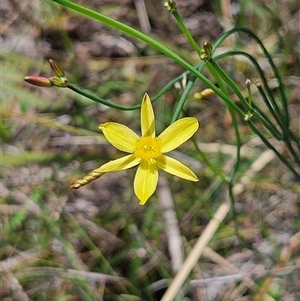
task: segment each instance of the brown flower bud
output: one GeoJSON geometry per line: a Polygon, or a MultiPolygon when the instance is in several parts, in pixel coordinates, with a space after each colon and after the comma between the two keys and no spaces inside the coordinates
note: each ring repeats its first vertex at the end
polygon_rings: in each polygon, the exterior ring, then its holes
{"type": "Polygon", "coordinates": [[[65,72],[61,66],[56,62],[53,60],[51,59],[49,60],[50,66],[54,72],[55,72],[56,76],[61,77],[65,77],[65,72]]]}
{"type": "Polygon", "coordinates": [[[27,76],[23,79],[28,83],[36,86],[45,87],[52,87],[54,84],[47,78],[36,76],[27,76]]]}

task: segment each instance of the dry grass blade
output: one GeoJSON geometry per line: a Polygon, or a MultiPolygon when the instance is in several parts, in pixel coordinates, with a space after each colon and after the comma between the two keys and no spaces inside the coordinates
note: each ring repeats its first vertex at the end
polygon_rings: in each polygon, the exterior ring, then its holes
{"type": "MultiPolygon", "coordinates": [[[[212,248],[206,247],[203,253],[204,256],[215,262],[224,267],[228,272],[235,273],[240,273],[240,270],[223,257],[218,254],[211,249],[212,248]]],[[[246,282],[249,288],[253,289],[257,286],[256,285],[251,279],[246,279],[246,282]]],[[[198,280],[192,280],[191,283],[192,286],[194,282],[192,281],[199,281],[203,280],[206,281],[206,279],[200,279],[198,280]]]]}
{"type": "Polygon", "coordinates": [[[214,234],[217,229],[219,225],[226,216],[229,211],[230,207],[229,201],[224,201],[218,209],[213,218],[209,223],[198,240],[191,252],[190,252],[181,269],[175,277],[170,286],[161,300],[162,301],[169,301],[173,300],[191,271],[198,260],[202,254],[206,246],[214,234]]]}
{"type": "MultiPolygon", "coordinates": [[[[218,228],[220,224],[226,216],[230,209],[229,199],[226,199],[219,207],[213,218],[209,223],[196,243],[193,249],[189,254],[182,267],[182,268],[175,277],[170,286],[164,295],[161,301],[169,301],[173,300],[180,289],[196,263],[202,254],[206,247],[209,242],[218,228]]],[[[241,179],[239,184],[234,187],[234,193],[237,194],[241,193],[245,189],[245,185],[249,182],[250,177],[263,168],[271,161],[275,158],[275,154],[271,150],[266,150],[251,166],[249,169],[241,179]]]]}
{"type": "Polygon", "coordinates": [[[23,288],[20,284],[18,280],[10,271],[7,271],[3,274],[5,274],[5,276],[2,283],[2,289],[9,289],[12,293],[12,297],[15,299],[13,300],[24,301],[29,301],[30,299],[26,293],[24,292],[23,288]]]}
{"type": "Polygon", "coordinates": [[[25,251],[18,254],[14,256],[0,262],[0,271],[1,273],[6,271],[11,270],[15,268],[20,265],[22,265],[25,261],[27,265],[28,264],[31,262],[33,262],[39,259],[42,253],[41,251],[33,249],[32,249],[25,251]]]}
{"type": "Polygon", "coordinates": [[[151,28],[147,12],[144,0],[135,0],[134,2],[136,7],[139,20],[141,28],[145,33],[149,33],[151,30],[151,28]]]}
{"type": "Polygon", "coordinates": [[[79,270],[70,269],[66,269],[50,267],[31,267],[25,269],[21,272],[18,272],[18,277],[22,277],[22,275],[31,274],[54,276],[60,275],[61,277],[65,277],[69,279],[81,279],[90,281],[92,283],[96,283],[94,282],[101,283],[116,284],[121,286],[128,285],[128,280],[123,277],[113,276],[101,273],[90,272],[79,270]]]}
{"type": "Polygon", "coordinates": [[[166,233],[168,240],[168,246],[171,259],[172,271],[175,273],[179,271],[182,265],[183,260],[182,245],[181,237],[180,232],[179,225],[175,211],[173,198],[167,181],[165,178],[161,177],[160,179],[159,186],[158,195],[160,203],[162,207],[164,219],[166,223],[166,233]]]}
{"type": "Polygon", "coordinates": [[[277,268],[270,270],[260,272],[244,273],[240,273],[236,274],[217,277],[208,278],[204,279],[193,280],[189,283],[193,286],[211,284],[215,282],[216,283],[222,283],[237,282],[244,281],[248,279],[257,280],[269,277],[280,277],[288,275],[294,273],[299,273],[300,269],[300,265],[295,265],[297,266],[292,266],[280,268],[277,268]]]}

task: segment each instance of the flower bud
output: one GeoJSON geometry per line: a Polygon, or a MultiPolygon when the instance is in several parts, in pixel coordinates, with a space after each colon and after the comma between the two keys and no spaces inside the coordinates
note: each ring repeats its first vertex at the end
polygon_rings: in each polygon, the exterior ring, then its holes
{"type": "Polygon", "coordinates": [[[56,62],[53,60],[51,59],[49,60],[50,66],[55,73],[57,77],[65,77],[65,72],[61,66],[56,62]]]}
{"type": "Polygon", "coordinates": [[[207,88],[200,92],[198,92],[194,94],[194,98],[198,100],[209,97],[210,96],[215,94],[213,90],[209,88],[207,88]]]}
{"type": "Polygon", "coordinates": [[[206,54],[205,50],[202,49],[200,53],[200,59],[203,61],[208,61],[210,58],[211,57],[206,54]]]}
{"type": "Polygon", "coordinates": [[[213,47],[212,46],[208,41],[204,41],[203,44],[203,49],[204,49],[206,54],[210,56],[211,56],[213,47]]]}
{"type": "Polygon", "coordinates": [[[249,121],[253,116],[253,114],[249,111],[245,116],[244,120],[247,121],[249,121]]]}
{"type": "Polygon", "coordinates": [[[36,86],[45,87],[52,87],[54,84],[47,78],[36,76],[27,76],[23,79],[28,83],[36,86]]]}
{"type": "Polygon", "coordinates": [[[176,3],[175,1],[171,0],[168,1],[164,3],[164,7],[172,13],[177,10],[176,3]]]}
{"type": "Polygon", "coordinates": [[[50,77],[49,80],[54,86],[61,87],[68,87],[69,85],[69,80],[65,77],[59,77],[53,76],[55,77],[50,77]]]}
{"type": "Polygon", "coordinates": [[[250,78],[249,80],[248,78],[245,82],[245,83],[248,88],[251,84],[250,78]]]}
{"type": "Polygon", "coordinates": [[[211,57],[212,53],[212,46],[209,42],[205,41],[204,43],[203,41],[203,48],[200,53],[200,59],[204,61],[208,61],[211,57]]]}

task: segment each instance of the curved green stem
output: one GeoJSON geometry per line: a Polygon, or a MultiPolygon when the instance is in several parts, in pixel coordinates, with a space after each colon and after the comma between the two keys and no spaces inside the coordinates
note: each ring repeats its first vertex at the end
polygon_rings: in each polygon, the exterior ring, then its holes
{"type": "Polygon", "coordinates": [[[254,133],[259,136],[262,141],[267,147],[273,151],[274,151],[277,156],[290,170],[294,175],[297,180],[300,181],[300,174],[298,174],[289,161],[272,145],[256,127],[251,121],[252,120],[247,121],[247,122],[249,126],[254,133]]]}
{"type": "Polygon", "coordinates": [[[229,197],[231,205],[231,209],[232,217],[234,221],[235,228],[235,232],[238,238],[242,241],[244,241],[241,235],[239,230],[237,218],[237,214],[234,206],[235,204],[235,198],[233,189],[234,187],[234,179],[238,170],[240,166],[241,159],[241,155],[240,153],[242,144],[240,135],[238,127],[238,123],[235,114],[236,113],[229,109],[230,114],[232,119],[232,123],[234,128],[236,139],[237,148],[236,149],[236,161],[233,169],[230,176],[228,189],[229,191],[229,197]]]}
{"type": "Polygon", "coordinates": [[[185,36],[191,45],[200,57],[201,50],[200,48],[191,35],[189,30],[187,28],[181,17],[178,13],[177,10],[173,10],[172,13],[176,20],[182,32],[185,36]]]}
{"type": "Polygon", "coordinates": [[[143,41],[167,56],[176,62],[204,83],[223,99],[227,104],[243,118],[245,118],[245,113],[237,106],[223,93],[209,80],[195,68],[175,53],[165,46],[148,36],[137,30],[132,28],[129,26],[101,14],[66,0],[51,0],[80,13],[84,14],[84,15],[99,21],[111,27],[118,29],[131,36],[143,41]]]}
{"type": "Polygon", "coordinates": [[[229,56],[241,55],[247,57],[251,62],[252,63],[259,74],[259,75],[264,87],[268,94],[268,97],[263,97],[263,99],[269,110],[280,127],[285,128],[287,127],[283,121],[283,118],[279,108],[273,96],[263,72],[260,66],[254,58],[254,57],[247,53],[242,51],[229,51],[227,52],[214,57],[214,60],[218,60],[229,56]]]}
{"type": "MultiPolygon", "coordinates": [[[[141,105],[141,104],[126,107],[124,106],[115,104],[104,99],[99,97],[96,95],[75,85],[69,83],[68,88],[77,93],[94,101],[115,109],[117,109],[125,111],[135,110],[140,109],[141,105]]],[[[153,103],[157,101],[162,95],[172,87],[173,87],[175,83],[179,81],[184,75],[182,74],[171,81],[162,88],[155,96],[151,97],[151,102],[153,103]]],[[[186,75],[189,72],[185,72],[186,75]]]]}
{"type": "Polygon", "coordinates": [[[197,151],[201,157],[201,160],[205,163],[208,168],[212,170],[214,174],[219,176],[222,180],[222,181],[226,181],[226,177],[223,173],[222,171],[217,168],[212,164],[211,164],[209,160],[205,154],[199,147],[195,139],[195,138],[192,137],[191,139],[197,151]]]}
{"type": "MultiPolygon", "coordinates": [[[[235,112],[232,109],[228,108],[231,117],[236,139],[236,161],[235,163],[228,182],[229,197],[231,205],[231,211],[234,222],[236,235],[243,241],[241,238],[240,232],[238,226],[237,216],[236,211],[234,206],[235,202],[234,191],[233,193],[234,183],[234,179],[239,168],[240,164],[241,155],[240,153],[242,144],[238,126],[238,124],[235,112]]],[[[207,66],[209,70],[217,81],[220,88],[223,92],[224,93],[228,96],[228,93],[225,86],[223,81],[220,75],[214,67],[210,64],[210,60],[209,59],[207,66]]]]}
{"type": "Polygon", "coordinates": [[[244,107],[247,111],[251,111],[252,109],[251,107],[246,100],[237,86],[233,81],[221,68],[212,57],[208,62],[211,66],[229,86],[237,96],[240,100],[244,107]]]}
{"type": "MultiPolygon", "coordinates": [[[[250,30],[246,28],[241,27],[237,27],[223,34],[219,39],[221,42],[231,35],[238,32],[244,32],[256,41],[262,50],[268,61],[276,78],[277,78],[279,86],[279,89],[281,96],[282,105],[284,113],[284,121],[288,127],[289,121],[289,114],[288,110],[287,99],[284,90],[284,86],[280,75],[270,55],[259,38],[250,30]]],[[[220,42],[219,45],[221,44],[220,42]]]]}
{"type": "Polygon", "coordinates": [[[241,55],[247,57],[252,63],[259,74],[259,75],[264,87],[268,93],[269,99],[267,96],[261,86],[257,86],[259,92],[264,102],[268,108],[273,117],[284,133],[282,135],[278,132],[276,128],[268,118],[262,112],[259,108],[254,105],[253,106],[256,113],[255,115],[260,115],[260,118],[265,121],[265,125],[275,138],[279,140],[283,140],[290,152],[293,157],[294,161],[299,164],[300,163],[299,158],[294,149],[291,143],[290,139],[295,142],[299,149],[299,142],[289,128],[289,124],[286,124],[279,108],[276,102],[268,85],[267,81],[261,68],[255,59],[249,54],[245,52],[241,51],[230,51],[214,57],[214,61],[225,57],[237,55],[241,55]]]}
{"type": "Polygon", "coordinates": [[[265,127],[271,134],[276,140],[283,140],[284,136],[284,135],[279,132],[279,131],[269,119],[254,102],[252,105],[252,112],[255,117],[259,116],[259,120],[262,121],[262,122],[265,127]]]}
{"type": "Polygon", "coordinates": [[[182,94],[178,103],[175,111],[172,118],[171,123],[173,123],[178,119],[180,114],[187,99],[188,95],[190,91],[193,86],[196,79],[194,76],[191,80],[189,80],[182,94]]]}
{"type": "Polygon", "coordinates": [[[136,105],[128,107],[126,107],[112,103],[97,96],[88,91],[82,89],[72,84],[69,84],[68,88],[75,92],[92,100],[96,102],[100,103],[109,107],[126,111],[127,110],[135,110],[140,108],[142,106],[140,105],[136,105]]]}
{"type": "MultiPolygon", "coordinates": [[[[248,111],[253,112],[253,109],[246,100],[239,89],[233,81],[219,66],[213,59],[210,59],[209,62],[222,78],[236,94],[244,106],[248,111]]],[[[278,132],[274,125],[270,122],[266,116],[260,114],[255,114],[256,118],[259,119],[275,138],[276,136],[278,140],[281,136],[278,132]]],[[[259,113],[259,111],[256,111],[256,113],[259,113]]]]}
{"type": "MultiPolygon", "coordinates": [[[[220,90],[208,79],[194,67],[168,48],[152,38],[129,26],[94,11],[81,6],[67,0],[52,0],[52,1],[62,5],[82,14],[95,20],[97,20],[109,26],[119,30],[148,44],[176,62],[196,77],[210,88],[225,101],[229,108],[237,113],[245,120],[246,115],[236,104],[231,101],[229,97],[220,90]]],[[[217,41],[218,45],[230,35],[236,32],[241,31],[246,33],[256,40],[262,49],[268,60],[273,70],[273,71],[279,82],[279,87],[282,97],[283,107],[285,114],[285,121],[288,126],[289,117],[287,108],[287,104],[281,79],[277,70],[269,54],[259,39],[249,30],[245,28],[236,28],[228,32],[217,41]]],[[[248,123],[251,129],[261,138],[265,145],[274,151],[281,160],[281,161],[285,163],[297,178],[299,181],[300,177],[290,164],[267,140],[257,129],[250,119],[247,123],[248,123]]],[[[241,93],[231,79],[228,80],[228,75],[226,77],[230,84],[229,85],[240,99],[246,109],[251,109],[241,93]]],[[[224,80],[226,79],[218,72],[224,80]]]]}

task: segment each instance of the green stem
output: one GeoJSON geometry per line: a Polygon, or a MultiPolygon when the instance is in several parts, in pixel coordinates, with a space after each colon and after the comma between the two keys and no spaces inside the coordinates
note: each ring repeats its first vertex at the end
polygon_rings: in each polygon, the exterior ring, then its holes
{"type": "Polygon", "coordinates": [[[259,75],[264,87],[266,90],[268,94],[269,98],[267,97],[263,98],[264,102],[268,106],[269,110],[280,127],[287,129],[286,128],[285,122],[283,122],[283,117],[277,104],[268,85],[267,81],[262,70],[256,60],[249,54],[245,52],[241,51],[229,51],[227,52],[222,54],[215,57],[214,56],[214,60],[217,60],[225,57],[237,55],[241,55],[247,57],[252,63],[259,74],[259,75]]]}
{"type": "Polygon", "coordinates": [[[235,111],[243,118],[245,118],[245,113],[237,106],[223,93],[209,80],[196,69],[191,65],[165,46],[158,42],[152,38],[127,25],[96,12],[71,2],[67,0],[52,0],[52,1],[60,4],[84,15],[99,21],[109,26],[117,29],[122,31],[127,34],[140,40],[146,43],[156,49],[170,58],[176,62],[204,83],[210,88],[218,95],[235,111]]]}
{"type": "MultiPolygon", "coordinates": [[[[300,164],[300,160],[297,154],[292,145],[291,140],[294,140],[296,143],[298,142],[298,147],[299,145],[299,141],[296,141],[295,140],[295,138],[289,128],[287,130],[284,124],[283,127],[284,134],[283,137],[279,140],[283,140],[287,147],[293,158],[296,163],[300,164]]],[[[258,87],[259,92],[263,99],[266,97],[266,96],[262,88],[263,87],[258,87]]],[[[263,114],[261,111],[260,114],[263,114]]],[[[281,124],[280,122],[279,124],[281,124]]]]}
{"type": "MultiPolygon", "coordinates": [[[[242,144],[240,134],[239,132],[237,119],[234,111],[229,108],[228,109],[232,120],[232,124],[234,128],[236,140],[236,161],[235,163],[228,182],[229,197],[231,205],[231,211],[234,222],[235,228],[235,232],[237,236],[237,237],[241,238],[240,232],[239,231],[236,211],[234,206],[235,202],[234,191],[233,193],[234,183],[234,179],[239,168],[240,164],[241,155],[240,154],[242,144]]],[[[228,93],[223,81],[220,75],[212,65],[211,66],[210,61],[209,59],[207,66],[209,70],[212,74],[216,80],[221,90],[228,96],[228,93]]]]}
{"type": "Polygon", "coordinates": [[[230,87],[240,100],[244,107],[247,111],[251,111],[252,109],[251,107],[246,100],[237,86],[233,81],[220,67],[212,57],[208,62],[211,66],[211,67],[215,69],[215,70],[228,85],[230,87]]]}
{"type": "MultiPolygon", "coordinates": [[[[81,6],[67,0],[52,0],[52,1],[62,5],[93,19],[97,20],[109,26],[119,30],[130,36],[134,37],[148,44],[176,62],[196,77],[210,88],[225,101],[229,108],[233,110],[237,113],[245,120],[246,115],[236,104],[232,102],[228,96],[221,91],[208,79],[203,75],[194,67],[168,48],[150,37],[129,26],[94,11],[81,6]]],[[[267,58],[279,82],[279,88],[282,95],[283,107],[284,107],[286,124],[288,124],[289,115],[288,114],[286,98],[285,97],[282,82],[277,70],[270,56],[261,42],[250,30],[243,28],[235,28],[227,33],[218,40],[218,44],[230,35],[239,31],[243,31],[255,39],[259,44],[267,58]]],[[[261,135],[252,122],[247,122],[253,131],[262,139],[266,146],[273,150],[281,160],[281,161],[285,163],[297,178],[300,179],[300,177],[285,158],[261,135]]],[[[243,104],[246,109],[251,109],[241,93],[231,79],[229,79],[230,85],[243,104]]]]}
{"type": "MultiPolygon", "coordinates": [[[[187,99],[188,95],[192,88],[195,82],[196,78],[197,77],[193,76],[188,80],[188,83],[187,83],[184,91],[178,103],[175,111],[172,118],[171,123],[175,122],[179,117],[185,103],[187,99]]],[[[203,68],[205,67],[206,63],[202,62],[196,66],[197,70],[200,72],[202,72],[203,68]]],[[[186,76],[191,73],[189,72],[184,72],[184,73],[177,77],[177,79],[174,83],[180,80],[185,76],[186,76]]]]}
{"type": "MultiPolygon", "coordinates": [[[[119,105],[117,105],[99,97],[96,95],[88,91],[76,86],[72,84],[71,84],[67,87],[77,93],[94,101],[100,103],[109,107],[125,111],[134,110],[140,109],[141,105],[139,104],[131,106],[126,107],[119,105]]],[[[165,85],[164,86],[155,96],[151,97],[151,102],[154,103],[171,88],[173,87],[175,83],[179,81],[190,72],[185,72],[179,76],[175,78],[165,85]]]]}
{"type": "MultiPolygon", "coordinates": [[[[247,110],[248,111],[253,112],[253,109],[246,100],[239,89],[233,81],[219,66],[213,59],[210,59],[209,62],[222,78],[229,86],[235,93],[242,103],[247,110]]],[[[275,127],[265,116],[259,114],[255,114],[256,118],[261,121],[266,128],[267,128],[274,137],[280,137],[280,135],[275,127]]]]}
{"type": "Polygon", "coordinates": [[[180,114],[187,99],[188,95],[190,91],[193,86],[196,79],[196,77],[194,77],[190,80],[189,80],[184,90],[176,107],[176,109],[174,113],[172,118],[171,123],[175,122],[179,117],[180,114]]]}
{"type": "Polygon", "coordinates": [[[90,99],[94,101],[102,104],[112,108],[126,111],[127,110],[135,110],[140,108],[142,106],[140,105],[136,105],[128,107],[126,107],[109,102],[95,95],[88,91],[82,89],[72,84],[69,84],[68,88],[77,93],[90,99]]]}
{"type": "Polygon", "coordinates": [[[284,121],[288,127],[289,122],[289,115],[287,101],[284,90],[284,86],[280,75],[270,55],[258,37],[250,30],[246,28],[241,27],[237,27],[223,34],[219,39],[219,40],[223,41],[228,37],[233,34],[239,32],[243,32],[245,33],[255,40],[259,45],[267,59],[274,73],[274,74],[278,81],[280,94],[281,94],[281,100],[284,112],[284,121]]]}
{"type": "Polygon", "coordinates": [[[274,151],[277,156],[290,170],[294,175],[297,180],[300,181],[300,174],[298,174],[287,159],[277,151],[277,150],[260,132],[251,121],[252,120],[247,121],[247,122],[252,131],[257,135],[258,135],[263,142],[267,147],[273,151],[274,151]]]}
{"type": "Polygon", "coordinates": [[[172,13],[176,20],[182,32],[185,36],[189,42],[190,44],[194,49],[197,53],[199,57],[200,56],[201,50],[200,48],[191,35],[190,32],[185,25],[185,24],[182,19],[180,15],[178,14],[177,10],[173,10],[172,13]]]}
{"type": "Polygon", "coordinates": [[[287,146],[295,162],[299,164],[299,158],[294,149],[292,145],[290,139],[297,143],[298,148],[299,146],[299,141],[294,137],[293,133],[289,130],[289,124],[284,123],[284,119],[268,85],[267,81],[262,70],[259,65],[256,61],[250,54],[240,51],[231,51],[214,57],[214,61],[225,57],[237,55],[241,55],[247,57],[252,63],[259,74],[261,80],[265,89],[267,90],[269,99],[261,86],[257,86],[259,92],[264,102],[268,108],[273,117],[277,123],[281,128],[283,132],[283,136],[278,132],[276,128],[268,118],[262,112],[257,106],[255,109],[256,115],[260,115],[263,120],[265,120],[266,126],[268,123],[268,129],[272,134],[276,138],[279,140],[283,140],[287,146]]]}
{"type": "Polygon", "coordinates": [[[212,170],[214,174],[219,176],[222,180],[222,181],[226,181],[226,177],[222,172],[222,171],[218,169],[212,164],[211,164],[209,160],[205,154],[199,147],[195,139],[195,138],[191,137],[192,141],[197,151],[201,157],[201,160],[205,163],[208,168],[212,170]]]}
{"type": "Polygon", "coordinates": [[[281,140],[283,139],[283,136],[275,126],[269,119],[256,105],[257,104],[253,104],[252,109],[251,111],[256,118],[260,120],[265,127],[271,134],[271,135],[276,138],[274,139],[281,140]]]}

